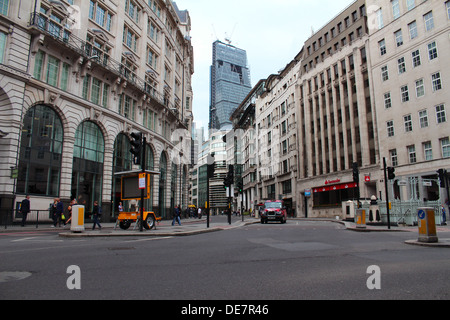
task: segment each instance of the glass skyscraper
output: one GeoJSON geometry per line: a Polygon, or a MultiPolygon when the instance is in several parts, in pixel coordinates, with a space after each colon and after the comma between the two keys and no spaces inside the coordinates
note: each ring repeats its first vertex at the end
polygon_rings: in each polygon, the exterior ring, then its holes
{"type": "Polygon", "coordinates": [[[210,131],[216,129],[231,129],[232,124],[230,120],[231,115],[251,90],[250,73],[247,63],[247,56],[246,51],[220,41],[213,42],[213,58],[210,74],[211,83],[210,84],[210,114],[209,127],[210,131]]]}

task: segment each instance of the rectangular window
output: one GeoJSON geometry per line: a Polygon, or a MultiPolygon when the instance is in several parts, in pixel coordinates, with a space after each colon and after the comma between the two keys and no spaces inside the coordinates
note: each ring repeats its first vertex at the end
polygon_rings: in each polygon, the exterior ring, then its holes
{"type": "Polygon", "coordinates": [[[404,122],[405,132],[409,132],[413,131],[413,128],[411,115],[408,115],[404,116],[404,122]]]}
{"type": "Polygon", "coordinates": [[[433,160],[432,146],[431,141],[428,141],[423,143],[424,156],[425,160],[429,161],[433,160]]]}
{"type": "Polygon", "coordinates": [[[432,60],[438,57],[436,42],[434,40],[432,43],[428,44],[429,61],[430,60],[432,60]]]}
{"type": "Polygon", "coordinates": [[[415,0],[406,0],[407,8],[408,11],[413,9],[415,6],[415,0]]]}
{"type": "Polygon", "coordinates": [[[382,29],[384,27],[383,18],[382,9],[380,9],[375,12],[376,14],[378,26],[378,29],[382,29]]]}
{"type": "Polygon", "coordinates": [[[387,66],[383,66],[381,69],[382,81],[387,81],[389,79],[388,68],[387,66]]]}
{"type": "Polygon", "coordinates": [[[58,78],[59,68],[60,61],[54,57],[49,55],[48,57],[47,70],[47,77],[46,81],[49,85],[53,86],[57,86],[58,82],[58,78]]]}
{"type": "Polygon", "coordinates": [[[62,68],[61,79],[60,84],[60,88],[65,91],[67,91],[68,85],[69,73],[70,65],[63,63],[62,68]]]}
{"type": "Polygon", "coordinates": [[[416,50],[412,52],[412,59],[413,67],[417,67],[421,65],[420,52],[419,50],[416,50]]]}
{"type": "Polygon", "coordinates": [[[91,79],[90,75],[86,75],[83,82],[82,95],[83,99],[88,100],[89,96],[89,92],[90,88],[91,79]]]}
{"type": "Polygon", "coordinates": [[[404,57],[402,57],[398,59],[398,73],[401,74],[405,72],[406,72],[406,66],[404,57]]]}
{"type": "Polygon", "coordinates": [[[398,166],[398,157],[397,150],[395,149],[389,151],[391,163],[391,165],[395,167],[396,166],[398,166]]]}
{"type": "Polygon", "coordinates": [[[413,23],[408,24],[408,26],[410,37],[411,40],[417,37],[418,36],[417,27],[416,21],[411,22],[413,23]]]}
{"type": "Polygon", "coordinates": [[[158,58],[157,54],[152,51],[150,47],[147,47],[147,62],[153,69],[157,69],[157,64],[158,58]]]}
{"type": "Polygon", "coordinates": [[[440,140],[441,144],[442,156],[444,158],[449,158],[450,156],[450,140],[448,137],[440,140]]]}
{"type": "Polygon", "coordinates": [[[35,62],[34,71],[33,75],[35,79],[40,80],[42,79],[43,66],[44,60],[44,54],[43,52],[39,50],[36,54],[35,57],[35,62]]]}
{"type": "Polygon", "coordinates": [[[416,150],[414,145],[412,145],[407,147],[408,155],[409,159],[409,163],[412,164],[417,162],[416,154],[416,150]]]}
{"type": "Polygon", "coordinates": [[[450,21],[450,1],[448,1],[445,3],[446,6],[447,17],[450,21]]]}
{"type": "Polygon", "coordinates": [[[436,91],[442,89],[442,86],[440,72],[439,72],[432,74],[432,85],[433,91],[436,91]]]}
{"type": "Polygon", "coordinates": [[[7,35],[5,33],[1,32],[0,33],[0,63],[4,63],[4,59],[6,49],[7,35]]]}
{"type": "Polygon", "coordinates": [[[401,29],[397,31],[394,34],[395,39],[397,47],[401,47],[399,46],[403,45],[403,38],[402,31],[401,29]]]}
{"type": "Polygon", "coordinates": [[[392,0],[391,2],[393,14],[394,19],[396,19],[400,17],[400,13],[399,0],[392,0]]]}
{"type": "Polygon", "coordinates": [[[394,135],[394,124],[393,120],[391,120],[387,122],[387,129],[388,137],[393,137],[394,135]]]}
{"type": "Polygon", "coordinates": [[[384,105],[386,109],[390,108],[392,107],[391,94],[390,92],[384,94],[384,105]]]}
{"type": "Polygon", "coordinates": [[[89,15],[89,19],[93,20],[97,24],[104,28],[108,31],[111,31],[111,28],[112,16],[105,7],[100,6],[97,1],[90,0],[89,15]]]}
{"type": "Polygon", "coordinates": [[[446,121],[446,117],[445,106],[442,104],[435,107],[436,112],[436,116],[437,122],[438,124],[447,122],[446,121]]]}
{"type": "Polygon", "coordinates": [[[100,105],[101,84],[101,81],[97,79],[94,77],[92,81],[91,98],[91,102],[98,105],[99,103],[100,105]]]}
{"type": "Polygon", "coordinates": [[[428,119],[427,110],[422,110],[420,111],[419,112],[419,120],[420,126],[421,128],[425,128],[428,127],[428,119]]]}
{"type": "Polygon", "coordinates": [[[415,82],[416,90],[416,97],[420,97],[424,96],[425,92],[424,84],[424,80],[422,79],[420,79],[415,82]]]}
{"type": "Polygon", "coordinates": [[[100,6],[97,1],[95,1],[91,0],[89,7],[89,18],[102,27],[109,31],[111,31],[111,24],[112,16],[105,7],[100,6]]]}
{"type": "Polygon", "coordinates": [[[404,102],[408,102],[409,100],[409,93],[408,86],[402,86],[401,89],[401,101],[404,102]]]}
{"type": "Polygon", "coordinates": [[[431,31],[434,27],[434,21],[432,11],[431,11],[423,16],[424,17],[425,27],[426,31],[431,31]]]}
{"type": "Polygon", "coordinates": [[[9,0],[0,0],[0,14],[7,16],[8,14],[8,12],[9,0]]]}
{"type": "Polygon", "coordinates": [[[386,44],[384,39],[378,42],[378,43],[381,56],[385,55],[386,53],[386,44]]]}

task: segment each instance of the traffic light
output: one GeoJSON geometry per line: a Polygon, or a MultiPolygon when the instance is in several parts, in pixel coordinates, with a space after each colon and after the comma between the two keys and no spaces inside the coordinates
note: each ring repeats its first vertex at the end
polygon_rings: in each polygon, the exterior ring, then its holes
{"type": "Polygon", "coordinates": [[[132,147],[130,150],[134,157],[133,162],[136,166],[137,165],[141,164],[141,159],[142,143],[142,139],[143,135],[142,132],[134,132],[130,134],[133,140],[130,142],[132,147]]]}
{"type": "Polygon", "coordinates": [[[353,182],[359,183],[359,174],[358,163],[356,162],[354,162],[352,166],[353,172],[353,182]]]}
{"type": "Polygon", "coordinates": [[[207,167],[207,176],[208,178],[212,178],[214,177],[215,169],[215,165],[214,163],[212,164],[208,164],[207,167]]]}
{"type": "Polygon", "coordinates": [[[238,192],[241,193],[243,192],[243,180],[241,179],[239,179],[237,186],[238,188],[238,192]]]}
{"type": "Polygon", "coordinates": [[[446,170],[442,169],[440,169],[437,171],[439,178],[440,182],[440,186],[441,188],[445,188],[445,184],[446,174],[447,173],[446,170]]]}
{"type": "Polygon", "coordinates": [[[388,167],[387,169],[388,175],[388,179],[390,180],[394,180],[395,178],[395,168],[393,167],[388,167]]]}
{"type": "Polygon", "coordinates": [[[224,179],[224,188],[230,187],[234,182],[234,166],[232,165],[230,165],[228,170],[227,175],[224,179]]]}

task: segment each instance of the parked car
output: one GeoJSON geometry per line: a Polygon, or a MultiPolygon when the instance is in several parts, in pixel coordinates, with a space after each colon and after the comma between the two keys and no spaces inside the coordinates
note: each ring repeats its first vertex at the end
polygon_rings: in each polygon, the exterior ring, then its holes
{"type": "Polygon", "coordinates": [[[287,217],[287,211],[283,201],[281,200],[267,200],[264,205],[264,209],[261,213],[261,223],[266,223],[269,221],[278,221],[282,223],[286,223],[287,217]]]}

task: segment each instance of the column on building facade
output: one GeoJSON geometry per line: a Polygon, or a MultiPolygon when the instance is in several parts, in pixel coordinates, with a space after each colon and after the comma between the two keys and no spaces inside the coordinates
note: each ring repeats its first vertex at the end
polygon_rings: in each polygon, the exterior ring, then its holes
{"type": "Polygon", "coordinates": [[[336,160],[335,158],[337,171],[340,171],[342,167],[341,158],[342,157],[340,143],[339,120],[339,108],[337,96],[337,91],[334,83],[340,80],[338,76],[337,78],[334,72],[333,67],[334,66],[330,66],[331,80],[330,84],[331,88],[332,105],[331,107],[333,111],[334,117],[334,134],[335,146],[336,160]]]}
{"type": "Polygon", "coordinates": [[[344,85],[342,82],[346,80],[346,78],[344,75],[344,70],[342,66],[341,60],[339,60],[337,64],[338,66],[339,77],[337,83],[337,90],[339,90],[339,103],[338,109],[341,113],[342,128],[343,146],[342,145],[344,156],[344,166],[341,162],[341,170],[349,169],[349,158],[348,147],[349,149],[348,142],[348,124],[346,120],[345,97],[345,90],[344,85]]]}
{"type": "Polygon", "coordinates": [[[353,50],[353,57],[355,69],[354,75],[356,90],[357,94],[356,99],[358,113],[359,123],[364,125],[359,127],[360,144],[362,167],[370,165],[370,152],[368,124],[367,105],[366,107],[365,90],[363,72],[361,68],[363,64],[361,56],[360,47],[354,47],[353,50]]]}
{"type": "Polygon", "coordinates": [[[313,158],[311,155],[312,146],[311,139],[312,139],[311,134],[312,127],[311,126],[311,112],[309,112],[311,107],[310,102],[310,96],[309,92],[313,89],[310,87],[310,83],[306,79],[304,82],[304,90],[305,96],[304,100],[305,108],[304,107],[305,113],[305,117],[304,121],[306,130],[304,140],[304,149],[305,153],[304,153],[307,158],[307,165],[305,174],[305,178],[314,176],[312,171],[313,165],[313,158]]]}

